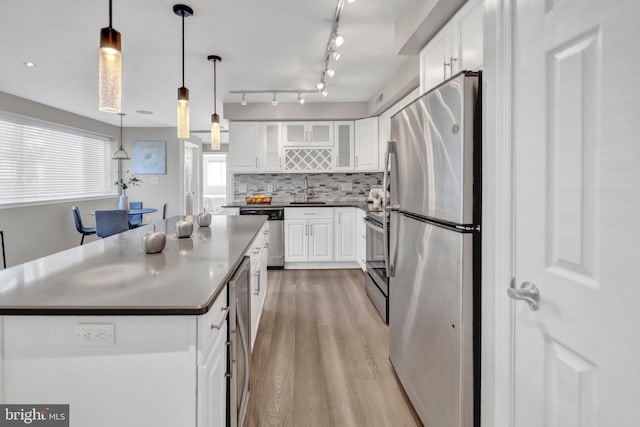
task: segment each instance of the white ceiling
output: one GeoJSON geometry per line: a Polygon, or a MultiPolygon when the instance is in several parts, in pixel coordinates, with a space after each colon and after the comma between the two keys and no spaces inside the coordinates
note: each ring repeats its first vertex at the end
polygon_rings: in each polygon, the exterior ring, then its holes
{"type": "MultiPolygon", "coordinates": [[[[185,2],[194,9],[194,16],[185,19],[186,69],[185,84],[191,91],[191,130],[207,130],[213,108],[213,64],[205,59],[210,53],[222,56],[223,62],[218,64],[218,111],[224,102],[239,102],[240,95],[228,94],[229,90],[255,89],[314,89],[322,71],[324,53],[337,0],[190,0],[185,2]]],[[[120,123],[117,115],[100,112],[97,107],[97,81],[99,29],[108,26],[108,0],[20,0],[4,2],[0,22],[0,91],[5,92],[115,125],[120,123]],[[27,60],[37,66],[29,69],[23,65],[27,60]]],[[[180,59],[180,18],[172,13],[172,5],[180,1],[158,0],[113,0],[113,27],[122,34],[123,76],[123,112],[127,113],[124,126],[175,126],[176,91],[181,84],[180,59]],[[153,115],[141,115],[135,110],[151,110],[153,115]]],[[[310,94],[306,96],[307,102],[359,102],[371,99],[405,59],[393,54],[393,22],[407,0],[359,0],[345,4],[339,31],[347,39],[341,48],[342,58],[332,66],[337,75],[328,81],[329,96],[310,94]]],[[[273,95],[247,95],[247,101],[270,102],[273,95]]],[[[294,102],[297,95],[279,95],[280,102],[294,102]]]]}

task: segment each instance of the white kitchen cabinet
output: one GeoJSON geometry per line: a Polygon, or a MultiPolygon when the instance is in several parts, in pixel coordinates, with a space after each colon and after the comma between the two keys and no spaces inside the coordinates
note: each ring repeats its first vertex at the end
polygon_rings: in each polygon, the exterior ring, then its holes
{"type": "Polygon", "coordinates": [[[252,242],[246,254],[250,257],[251,267],[250,287],[251,293],[251,302],[250,306],[251,314],[251,323],[250,327],[251,337],[251,350],[253,351],[255,340],[256,339],[267,289],[266,286],[269,238],[269,232],[268,223],[265,223],[252,242]]]}
{"type": "Polygon", "coordinates": [[[259,161],[260,155],[260,140],[260,122],[234,122],[230,122],[229,137],[229,169],[233,172],[258,172],[260,169],[259,161]]]}
{"type": "Polygon", "coordinates": [[[291,262],[308,261],[308,219],[288,219],[285,212],[285,262],[291,262]]]}
{"type": "Polygon", "coordinates": [[[282,123],[283,131],[283,145],[286,147],[333,147],[333,122],[319,122],[286,122],[282,123]]]}
{"type": "Polygon", "coordinates": [[[281,134],[281,123],[277,122],[263,122],[261,125],[262,156],[261,169],[262,172],[281,172],[283,169],[283,150],[281,134]]]}
{"type": "Polygon", "coordinates": [[[482,68],[483,60],[483,30],[484,0],[469,0],[450,20],[429,42],[420,53],[420,81],[421,93],[425,93],[445,80],[463,70],[478,70],[482,68]]]}
{"type": "Polygon", "coordinates": [[[317,219],[309,219],[309,254],[308,261],[316,262],[333,261],[333,218],[328,219],[321,218],[317,219]]]}
{"type": "Polygon", "coordinates": [[[357,245],[356,208],[349,207],[345,208],[334,208],[334,242],[335,246],[334,253],[334,257],[335,261],[357,261],[357,245]]]}
{"type": "Polygon", "coordinates": [[[355,170],[360,171],[374,171],[379,170],[378,153],[378,117],[372,117],[355,121],[355,170]]]}
{"type": "Polygon", "coordinates": [[[334,159],[333,169],[337,171],[352,171],[354,168],[354,147],[355,143],[354,138],[354,121],[338,121],[334,123],[334,159]]]}
{"type": "Polygon", "coordinates": [[[357,250],[356,258],[360,267],[364,272],[366,269],[366,250],[367,246],[366,239],[366,226],[364,220],[366,214],[365,210],[361,209],[357,209],[356,237],[357,245],[356,252],[357,250]]]}
{"type": "Polygon", "coordinates": [[[322,262],[333,261],[334,252],[333,249],[333,208],[285,208],[285,262],[289,263],[294,262],[322,262]]]}
{"type": "Polygon", "coordinates": [[[197,387],[198,427],[222,427],[226,426],[227,357],[227,324],[225,322],[220,329],[212,329],[216,335],[214,339],[214,343],[204,361],[197,369],[197,387]]]}

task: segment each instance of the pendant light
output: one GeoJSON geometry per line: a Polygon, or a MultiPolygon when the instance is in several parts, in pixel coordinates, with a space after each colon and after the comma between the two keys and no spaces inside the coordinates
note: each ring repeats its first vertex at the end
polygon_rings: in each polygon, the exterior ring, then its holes
{"type": "Polygon", "coordinates": [[[121,36],[119,32],[112,28],[112,1],[109,0],[109,26],[101,29],[100,34],[99,67],[99,110],[104,112],[119,113],[121,110],[121,82],[122,78],[121,49],[121,36]]]}
{"type": "Polygon", "coordinates": [[[113,154],[112,159],[117,160],[129,160],[130,158],[127,152],[124,150],[123,145],[123,117],[127,114],[123,113],[118,113],[120,116],[120,141],[118,150],[113,154]]]}
{"type": "Polygon", "coordinates": [[[189,103],[189,90],[185,87],[184,82],[185,69],[184,62],[184,18],[193,15],[193,9],[187,5],[181,4],[173,5],[173,12],[182,18],[182,86],[178,88],[177,107],[177,137],[184,139],[189,138],[189,118],[190,114],[189,103]]]}
{"type": "Polygon", "coordinates": [[[220,150],[220,118],[217,112],[217,87],[216,62],[222,62],[222,57],[215,55],[210,55],[206,58],[214,63],[214,113],[211,117],[211,150],[220,150]]]}

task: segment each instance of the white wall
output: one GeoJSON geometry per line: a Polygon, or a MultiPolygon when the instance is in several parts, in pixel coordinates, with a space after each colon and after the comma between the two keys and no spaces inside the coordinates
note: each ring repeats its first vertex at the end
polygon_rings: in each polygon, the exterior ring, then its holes
{"type": "MultiPolygon", "coordinates": [[[[145,207],[155,208],[159,211],[144,218],[145,222],[153,222],[162,219],[162,207],[164,203],[168,203],[168,217],[179,214],[181,173],[180,162],[180,150],[175,128],[125,128],[123,133],[124,147],[131,157],[133,156],[133,141],[166,141],[166,154],[167,164],[165,175],[135,175],[144,182],[140,187],[134,187],[127,190],[129,201],[142,201],[145,207]],[[155,179],[158,183],[152,183],[155,179]]],[[[122,167],[123,176],[129,170],[129,174],[133,173],[132,160],[122,160],[122,167]]]]}
{"type": "MultiPolygon", "coordinates": [[[[81,235],[76,231],[70,207],[75,205],[79,207],[84,221],[88,225],[94,225],[94,218],[88,213],[101,209],[113,209],[117,207],[117,196],[93,200],[82,200],[32,206],[5,208],[0,207],[0,230],[4,231],[5,237],[7,264],[12,266],[70,248],[79,244],[81,235]]],[[[144,186],[130,193],[130,200],[143,200],[146,206],[157,207],[160,211],[150,219],[156,220],[161,218],[162,203],[169,202],[169,214],[174,215],[178,209],[180,176],[178,146],[174,128],[124,128],[125,149],[131,154],[131,140],[167,140],[167,175],[158,176],[158,185],[148,184],[147,176],[143,176],[144,186]]],[[[119,137],[119,128],[111,125],[5,93],[0,92],[0,110],[63,125],[112,137],[116,142],[119,137]]],[[[85,243],[95,240],[95,236],[85,237],[85,243]]],[[[124,161],[124,169],[130,166],[130,161],[124,161]]]]}

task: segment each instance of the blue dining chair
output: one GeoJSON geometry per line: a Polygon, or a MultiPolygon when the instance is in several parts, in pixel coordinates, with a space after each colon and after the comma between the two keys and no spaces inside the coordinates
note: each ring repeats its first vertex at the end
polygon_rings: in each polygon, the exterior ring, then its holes
{"type": "Polygon", "coordinates": [[[99,210],[95,211],[96,225],[96,233],[98,236],[103,238],[129,230],[129,225],[127,211],[125,210],[99,210]]]}
{"type": "MultiPolygon", "coordinates": [[[[135,228],[140,226],[144,224],[142,223],[143,217],[142,213],[139,215],[129,215],[129,223],[132,228],[135,228]]],[[[143,202],[130,202],[129,206],[131,210],[132,209],[142,209],[143,207],[143,202]]]]}
{"type": "Polygon", "coordinates": [[[167,211],[168,205],[166,202],[163,206],[162,217],[163,220],[166,220],[167,215],[167,211]]]}
{"type": "Polygon", "coordinates": [[[85,236],[96,234],[96,227],[85,227],[82,222],[81,215],[78,207],[73,205],[72,209],[75,225],[77,231],[82,234],[82,236],[80,244],[83,245],[84,240],[85,236]]]}

